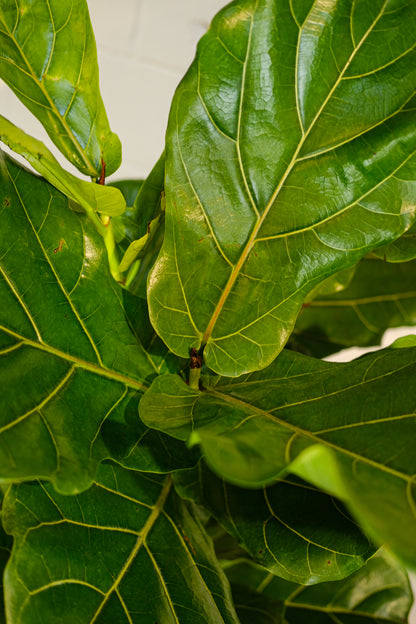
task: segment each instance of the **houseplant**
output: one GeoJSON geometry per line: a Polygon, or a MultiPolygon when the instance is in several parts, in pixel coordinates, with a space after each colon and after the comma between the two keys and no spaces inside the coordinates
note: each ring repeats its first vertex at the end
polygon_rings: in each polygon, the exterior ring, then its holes
{"type": "Polygon", "coordinates": [[[146,180],[104,184],[120,163],[120,143],[110,129],[99,92],[95,45],[85,1],[7,2],[0,7],[0,75],[45,126],[56,146],[92,183],[65,172],[44,145],[0,117],[0,140],[27,159],[42,177],[35,176],[3,153],[0,177],[0,302],[1,469],[5,614],[8,624],[62,622],[183,623],[405,621],[411,600],[406,574],[397,561],[414,569],[416,560],[414,483],[415,349],[413,337],[344,365],[319,359],[345,346],[375,344],[387,327],[415,323],[415,109],[415,5],[401,0],[368,3],[343,0],[238,0],[227,6],[214,20],[174,98],[166,137],[166,150],[146,180]]]}

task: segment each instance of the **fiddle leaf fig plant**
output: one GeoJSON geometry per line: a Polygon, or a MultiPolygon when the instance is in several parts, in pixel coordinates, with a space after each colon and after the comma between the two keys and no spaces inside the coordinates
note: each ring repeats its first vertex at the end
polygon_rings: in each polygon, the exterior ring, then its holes
{"type": "Polygon", "coordinates": [[[121,164],[121,143],[110,127],[100,93],[96,48],[86,0],[4,0],[0,6],[0,77],[39,120],[63,156],[91,181],[73,175],[55,159],[48,147],[0,115],[0,275],[0,563],[2,574],[0,624],[261,624],[406,623],[413,599],[407,571],[416,571],[416,339],[413,335],[346,364],[321,359],[345,347],[378,345],[386,329],[416,322],[416,3],[399,0],[235,0],[222,9],[198,44],[195,59],[174,94],[163,153],[146,180],[107,180],[121,164]]]}

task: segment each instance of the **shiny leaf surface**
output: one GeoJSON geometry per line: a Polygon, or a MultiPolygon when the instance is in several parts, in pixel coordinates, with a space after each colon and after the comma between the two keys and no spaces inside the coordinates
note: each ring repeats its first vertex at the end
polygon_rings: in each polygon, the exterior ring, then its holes
{"type": "Polygon", "coordinates": [[[170,448],[162,436],[148,433],[136,416],[138,397],[146,387],[148,378],[157,374],[158,370],[130,328],[123,304],[121,288],[112,280],[102,240],[86,217],[68,209],[68,200],[45,181],[30,174],[4,156],[0,164],[0,383],[1,390],[0,457],[0,479],[6,481],[39,477],[51,479],[60,491],[73,492],[89,487],[99,460],[111,456],[137,469],[162,471],[189,464],[188,454],[182,444],[170,448]]]}
{"type": "Polygon", "coordinates": [[[355,264],[366,253],[401,236],[413,222],[416,202],[416,112],[413,98],[416,85],[416,5],[403,0],[368,3],[345,0],[292,2],[285,0],[237,0],[220,12],[198,47],[197,57],[174,96],[167,132],[165,191],[166,195],[166,235],[160,257],[148,281],[151,322],[172,351],[186,358],[190,349],[205,346],[205,363],[218,374],[233,376],[265,367],[276,357],[288,339],[304,299],[311,290],[330,275],[355,264]]]}
{"type": "Polygon", "coordinates": [[[203,391],[193,390],[173,374],[158,377],[140,402],[140,416],[146,424],[178,438],[200,444],[207,463],[221,476],[238,485],[260,486],[269,484],[291,471],[342,499],[377,543],[387,542],[390,548],[410,566],[416,568],[416,510],[414,475],[416,471],[416,457],[414,451],[416,428],[415,402],[416,348],[382,350],[345,364],[329,363],[284,351],[268,369],[235,379],[204,377],[203,384],[212,384],[203,391]]]}
{"type": "Polygon", "coordinates": [[[99,89],[98,69],[96,47],[86,0],[3,0],[0,6],[0,76],[43,125],[54,143],[71,163],[88,176],[99,177],[104,161],[107,175],[113,173],[121,164],[121,146],[117,135],[111,132],[99,89]]]}
{"type": "Polygon", "coordinates": [[[97,479],[92,487],[81,495],[69,497],[57,494],[51,486],[38,483],[26,484],[11,488],[6,499],[4,520],[7,531],[13,533],[15,542],[5,577],[6,611],[10,621],[22,624],[55,624],[58,620],[64,624],[92,624],[137,624],[238,624],[232,604],[228,583],[216,560],[211,542],[198,521],[175,495],[169,477],[162,479],[152,475],[127,471],[109,464],[102,464],[97,479]]]}
{"type": "Polygon", "coordinates": [[[125,210],[126,204],[122,194],[118,189],[88,182],[74,176],[62,168],[52,154],[43,143],[28,135],[0,115],[0,139],[17,153],[21,155],[31,164],[33,168],[55,187],[80,206],[88,213],[100,212],[105,215],[113,216],[122,214],[125,210]]]}
{"type": "Polygon", "coordinates": [[[414,223],[405,234],[392,243],[378,248],[372,252],[377,257],[389,262],[407,262],[416,258],[416,224],[414,223]]]}
{"type": "Polygon", "coordinates": [[[346,579],[333,583],[323,583],[313,587],[304,587],[284,582],[266,573],[259,567],[244,561],[234,563],[227,566],[226,571],[231,582],[238,615],[242,624],[330,624],[402,624],[406,623],[412,601],[412,595],[405,571],[384,559],[380,554],[368,562],[366,566],[346,579]]]}
{"type": "Polygon", "coordinates": [[[217,477],[200,463],[197,469],[180,472],[175,478],[175,485],[181,497],[192,500],[205,507],[256,561],[274,574],[297,583],[308,584],[343,578],[361,567],[374,552],[374,548],[348,515],[340,502],[291,475],[275,485],[257,490],[238,488],[217,477]]]}
{"type": "Polygon", "coordinates": [[[385,330],[392,327],[409,326],[416,324],[416,262],[397,263],[393,264],[381,261],[365,259],[358,266],[349,286],[340,292],[327,295],[320,294],[305,307],[301,311],[289,343],[290,347],[316,357],[323,357],[338,350],[354,346],[365,346],[379,344],[385,330]]]}

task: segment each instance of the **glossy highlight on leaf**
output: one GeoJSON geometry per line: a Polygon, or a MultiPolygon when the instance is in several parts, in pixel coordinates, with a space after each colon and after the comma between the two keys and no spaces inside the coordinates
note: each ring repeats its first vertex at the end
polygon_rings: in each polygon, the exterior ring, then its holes
{"type": "Polygon", "coordinates": [[[18,621],[22,624],[43,624],[60,620],[65,623],[90,624],[94,622],[125,624],[152,624],[156,622],[182,624],[238,624],[227,581],[216,560],[211,542],[200,523],[173,491],[170,477],[160,478],[153,475],[128,471],[111,464],[102,464],[95,482],[87,492],[73,497],[58,495],[49,485],[34,483],[15,486],[8,491],[4,520],[7,531],[13,534],[15,542],[5,577],[6,609],[10,621],[18,621]]]}
{"type": "Polygon", "coordinates": [[[414,474],[416,470],[414,447],[416,424],[414,379],[416,374],[416,348],[379,350],[344,365],[320,361],[288,351],[283,351],[274,363],[266,369],[236,379],[204,377],[205,388],[201,391],[191,389],[173,374],[157,377],[141,400],[139,408],[142,420],[148,425],[180,439],[200,444],[206,461],[216,473],[236,485],[254,487],[271,484],[292,472],[341,499],[376,543],[384,543],[411,568],[416,569],[416,513],[414,474]]]}
{"type": "Polygon", "coordinates": [[[197,56],[174,96],[167,132],[165,188],[166,194],[166,233],[161,254],[149,280],[148,296],[152,323],[172,351],[186,358],[190,349],[203,347],[206,364],[219,375],[234,376],[263,368],[276,357],[288,339],[303,301],[311,290],[330,275],[351,266],[372,249],[395,240],[408,229],[414,219],[416,200],[416,115],[413,98],[416,86],[416,8],[405,0],[396,1],[394,11],[389,11],[389,3],[311,2],[237,0],[220,12],[199,44],[197,56]],[[387,46],[383,34],[388,29],[390,40],[387,46]]]}
{"type": "Polygon", "coordinates": [[[23,103],[42,123],[52,140],[68,160],[84,174],[99,178],[104,163],[107,176],[116,171],[121,162],[121,146],[117,135],[111,132],[100,93],[96,47],[86,0],[2,0],[0,7],[0,76],[23,103]]]}

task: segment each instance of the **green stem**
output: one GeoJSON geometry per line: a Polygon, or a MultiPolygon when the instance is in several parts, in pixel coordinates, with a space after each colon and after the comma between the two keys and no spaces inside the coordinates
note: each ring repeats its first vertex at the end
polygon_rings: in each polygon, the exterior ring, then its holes
{"type": "Polygon", "coordinates": [[[189,372],[189,387],[193,389],[199,390],[199,381],[201,372],[201,368],[191,368],[189,372]]]}
{"type": "Polygon", "coordinates": [[[107,252],[110,269],[112,275],[117,282],[123,282],[123,278],[119,270],[119,262],[117,250],[115,242],[113,229],[111,219],[108,217],[106,217],[106,222],[104,223],[105,229],[103,237],[107,252]]]}
{"type": "Polygon", "coordinates": [[[140,267],[141,262],[140,258],[134,262],[132,264],[129,269],[124,283],[124,287],[129,291],[130,287],[136,276],[140,267]]]}

